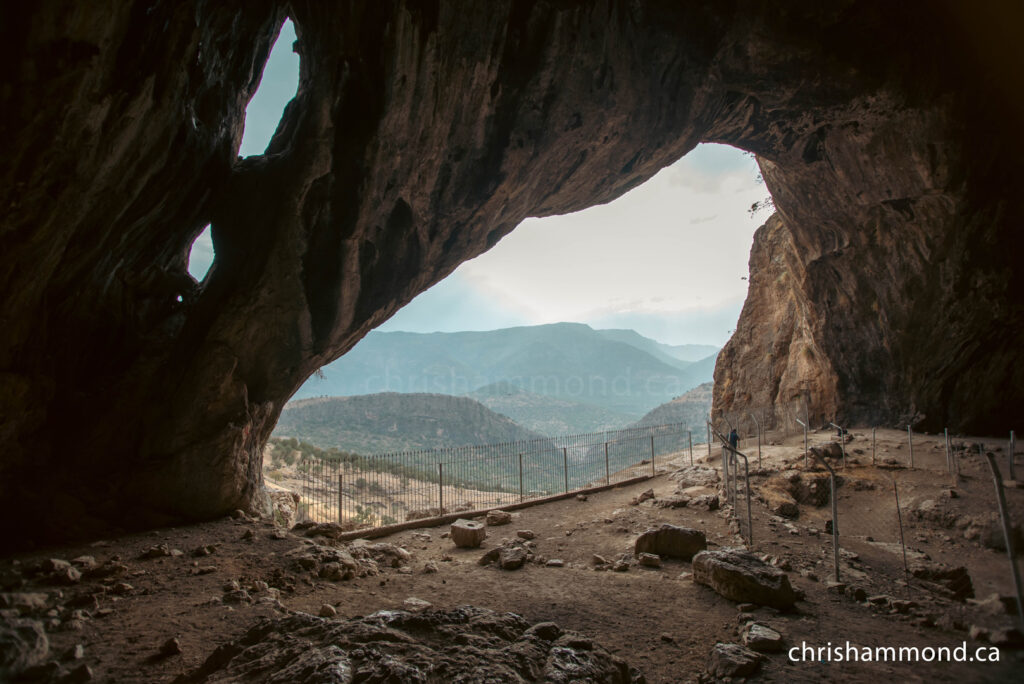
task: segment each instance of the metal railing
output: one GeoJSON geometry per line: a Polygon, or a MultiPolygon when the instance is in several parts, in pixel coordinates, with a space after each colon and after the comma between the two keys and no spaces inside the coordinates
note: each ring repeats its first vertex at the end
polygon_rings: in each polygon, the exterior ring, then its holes
{"type": "Polygon", "coordinates": [[[753,544],[753,522],[751,502],[751,487],[748,456],[731,446],[727,437],[717,430],[712,431],[721,443],[722,451],[722,460],[723,482],[726,499],[731,507],[731,512],[739,527],[742,536],[746,536],[747,545],[753,544]],[[739,508],[740,494],[739,459],[743,460],[742,490],[744,494],[745,515],[741,514],[739,508]],[[744,518],[746,523],[746,534],[742,535],[744,526],[744,518]]]}
{"type": "Polygon", "coordinates": [[[303,457],[296,465],[301,481],[300,517],[320,522],[336,522],[348,529],[374,527],[461,511],[500,506],[627,480],[640,475],[655,475],[658,460],[666,461],[669,454],[692,454],[692,433],[681,423],[504,443],[362,456],[347,454],[303,457]]]}

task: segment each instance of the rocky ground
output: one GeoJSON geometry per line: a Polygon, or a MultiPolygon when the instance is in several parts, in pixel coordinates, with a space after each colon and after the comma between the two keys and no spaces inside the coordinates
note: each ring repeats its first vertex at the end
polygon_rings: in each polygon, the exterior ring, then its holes
{"type": "MultiPolygon", "coordinates": [[[[481,519],[487,537],[479,548],[460,548],[452,542],[450,525],[408,531],[376,540],[338,541],[331,525],[287,529],[242,517],[6,557],[0,560],[0,673],[26,681],[212,681],[232,679],[290,681],[424,681],[429,677],[465,681],[541,680],[682,682],[729,674],[784,681],[850,680],[1013,681],[1024,661],[1002,599],[1013,590],[1007,561],[992,534],[993,490],[984,461],[968,449],[959,459],[962,474],[956,484],[945,471],[944,451],[934,437],[915,437],[915,469],[906,468],[906,433],[879,430],[873,466],[869,432],[852,435],[838,496],[842,554],[841,584],[832,582],[830,508],[817,471],[803,469],[802,435],[765,447],[761,467],[752,478],[754,543],[747,554],[722,551],[744,545],[722,499],[715,459],[698,450],[696,468],[682,455],[646,482],[481,519]],[[998,642],[999,663],[880,663],[790,662],[780,647],[846,643],[862,646],[956,647],[966,640],[969,654],[998,642]],[[907,586],[892,495],[892,480],[898,483],[908,549],[907,586]]],[[[1016,512],[1024,505],[1024,489],[1007,491],[1016,512]]],[[[756,459],[756,446],[743,446],[756,459]]]]}

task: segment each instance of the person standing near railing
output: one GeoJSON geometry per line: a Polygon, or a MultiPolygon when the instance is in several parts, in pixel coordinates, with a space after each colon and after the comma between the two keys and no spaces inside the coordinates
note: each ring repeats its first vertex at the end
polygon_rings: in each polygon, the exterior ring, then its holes
{"type": "Polygon", "coordinates": [[[739,440],[739,436],[735,428],[730,431],[728,439],[730,445],[733,449],[737,449],[739,440]]]}

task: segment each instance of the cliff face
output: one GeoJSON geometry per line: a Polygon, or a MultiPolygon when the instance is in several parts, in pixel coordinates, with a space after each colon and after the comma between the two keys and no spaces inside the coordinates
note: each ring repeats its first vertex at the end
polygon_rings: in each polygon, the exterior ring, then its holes
{"type": "MultiPolygon", "coordinates": [[[[1007,219],[1017,173],[1000,166],[987,141],[964,129],[963,104],[951,105],[948,99],[907,111],[875,100],[859,119],[827,125],[802,147],[759,162],[778,211],[756,235],[751,255],[749,294],[735,334],[723,352],[716,370],[715,410],[733,413],[773,406],[780,417],[806,401],[812,421],[901,426],[1001,433],[1021,419],[1019,350],[1010,331],[1019,330],[1022,322],[1021,281],[1015,258],[1023,240],[1007,219]]],[[[982,116],[975,125],[998,129],[982,116]]]]}
{"type": "Polygon", "coordinates": [[[814,426],[836,414],[836,374],[826,353],[815,341],[820,338],[813,303],[806,294],[808,276],[792,235],[776,212],[755,234],[749,265],[750,275],[748,295],[735,332],[718,357],[713,388],[713,416],[724,413],[732,425],[746,424],[750,413],[754,413],[760,421],[774,414],[775,424],[789,423],[792,428],[795,417],[804,420],[806,411],[814,426]]]}
{"type": "Polygon", "coordinates": [[[775,342],[781,365],[764,374],[751,322],[781,316],[749,306],[730,351],[719,362],[716,408],[735,411],[810,381],[813,401],[847,419],[919,417],[926,425],[1003,429],[1021,404],[1019,277],[1011,260],[1021,241],[1008,199],[1019,185],[1020,55],[1001,53],[1018,18],[947,5],[851,0],[841,3],[673,2],[321,2],[169,3],[117,0],[74,8],[53,0],[6,11],[0,44],[9,67],[0,91],[0,131],[10,147],[0,161],[0,319],[5,333],[0,341],[0,496],[39,519],[38,535],[51,536],[206,517],[260,504],[260,452],[285,401],[316,368],[337,357],[411,298],[496,242],[525,217],[573,211],[620,195],[704,140],[730,143],[757,152],[779,210],[770,244],[787,245],[790,269],[780,289],[757,271],[751,301],[795,306],[789,343],[775,342]],[[236,159],[244,109],[285,13],[297,24],[301,85],[265,155],[236,159]],[[204,283],[193,283],[184,271],[188,246],[206,223],[212,223],[216,260],[204,283]]]}

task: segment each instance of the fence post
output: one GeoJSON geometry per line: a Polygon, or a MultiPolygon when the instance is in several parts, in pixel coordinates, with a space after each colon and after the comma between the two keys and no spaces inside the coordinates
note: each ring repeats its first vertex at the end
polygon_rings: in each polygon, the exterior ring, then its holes
{"type": "Polygon", "coordinates": [[[807,423],[804,422],[797,418],[796,421],[803,426],[804,434],[804,448],[805,470],[808,466],[808,442],[807,427],[807,423]]]}
{"type": "Polygon", "coordinates": [[[1015,472],[1015,434],[1013,430],[1010,431],[1009,448],[1009,474],[1010,480],[1016,481],[1015,472]]]}
{"type": "Polygon", "coordinates": [[[651,451],[651,473],[652,477],[655,476],[655,453],[654,438],[653,433],[650,437],[651,451]]]}
{"type": "Polygon", "coordinates": [[[909,570],[907,560],[901,509],[899,504],[898,491],[895,479],[893,479],[894,494],[897,512],[904,568],[905,570],[905,580],[907,587],[908,599],[910,595],[910,589],[909,570]]]}
{"type": "Polygon", "coordinates": [[[751,488],[749,482],[749,465],[747,457],[737,451],[737,455],[741,456],[744,460],[744,467],[745,477],[744,484],[747,508],[748,528],[748,545],[752,546],[752,535],[753,531],[752,524],[751,493],[751,488]]]}
{"type": "Polygon", "coordinates": [[[609,465],[608,442],[606,441],[604,442],[605,460],[606,480],[606,484],[610,484],[610,469],[609,465]]]}
{"type": "Polygon", "coordinates": [[[872,427],[872,465],[876,465],[876,427],[872,427]]]}
{"type": "Polygon", "coordinates": [[[944,428],[944,440],[945,454],[947,462],[947,466],[948,472],[952,475],[953,470],[952,465],[948,432],[948,428],[944,428]]]}
{"type": "Polygon", "coordinates": [[[706,421],[707,436],[708,454],[709,459],[712,455],[711,438],[711,425],[710,421],[706,421]]]}
{"type": "Polygon", "coordinates": [[[1019,627],[1024,628],[1024,596],[1015,553],[1013,545],[1012,530],[1008,514],[1002,479],[993,455],[985,454],[993,476],[1007,552],[1009,557],[1016,593],[1019,623],[1019,627]]]}
{"type": "Polygon", "coordinates": [[[341,525],[345,523],[345,517],[342,512],[343,508],[341,504],[341,494],[345,487],[343,485],[341,477],[343,471],[339,462],[338,467],[338,524],[341,525]]]}
{"type": "Polygon", "coordinates": [[[762,449],[762,438],[760,421],[757,418],[751,411],[749,414],[754,421],[757,429],[758,445],[758,468],[761,469],[762,449]]]}
{"type": "Polygon", "coordinates": [[[563,458],[564,480],[564,492],[568,494],[568,480],[567,451],[567,447],[563,447],[563,458]]]}
{"type": "Polygon", "coordinates": [[[519,478],[519,485],[520,501],[524,501],[524,492],[523,469],[523,453],[518,454],[519,478]]]}
{"type": "Polygon", "coordinates": [[[690,465],[693,466],[693,452],[692,435],[692,431],[688,430],[689,453],[690,459],[690,465]]]}
{"type": "Polygon", "coordinates": [[[907,429],[908,433],[908,437],[910,456],[910,467],[914,469],[914,454],[913,449],[912,430],[911,425],[908,424],[907,429]]]}
{"type": "Polygon", "coordinates": [[[843,428],[833,422],[830,422],[830,426],[834,427],[837,429],[842,451],[843,459],[843,466],[845,469],[847,464],[846,461],[845,441],[846,432],[843,428]]]}
{"type": "Polygon", "coordinates": [[[839,560],[839,544],[838,521],[836,490],[835,472],[825,459],[819,455],[819,459],[829,472],[830,476],[830,495],[832,507],[832,526],[834,554],[834,575],[836,583],[840,581],[839,560]]]}
{"type": "Polygon", "coordinates": [[[722,459],[723,481],[726,503],[729,503],[730,495],[730,476],[729,469],[728,452],[723,444],[722,451],[722,459]]]}
{"type": "Polygon", "coordinates": [[[438,463],[439,484],[439,511],[442,515],[444,511],[443,503],[443,463],[438,463]]]}

